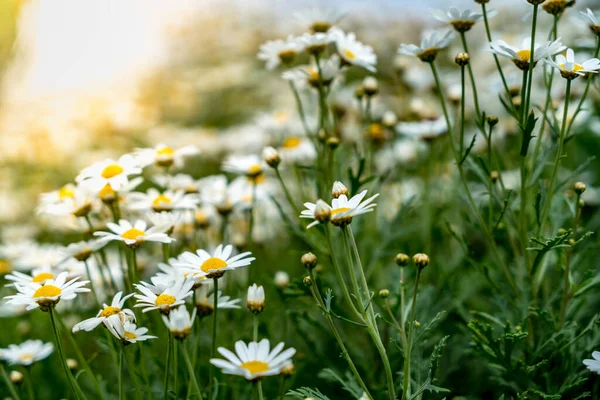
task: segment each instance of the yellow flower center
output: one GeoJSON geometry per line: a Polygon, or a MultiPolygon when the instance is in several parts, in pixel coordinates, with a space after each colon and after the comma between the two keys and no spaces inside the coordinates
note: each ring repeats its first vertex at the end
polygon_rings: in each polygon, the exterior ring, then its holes
{"type": "Polygon", "coordinates": [[[530,60],[531,52],[530,50],[521,50],[517,52],[517,54],[522,61],[526,61],[527,62],[530,60]]]}
{"type": "Polygon", "coordinates": [[[100,315],[100,317],[102,317],[106,318],[113,315],[117,314],[122,311],[121,310],[121,309],[115,307],[109,306],[105,308],[104,308],[100,315]]]}
{"type": "Polygon", "coordinates": [[[107,184],[100,190],[99,195],[102,198],[111,198],[115,195],[115,191],[113,189],[110,184],[107,184]]]}
{"type": "Polygon", "coordinates": [[[203,263],[200,268],[203,272],[208,273],[212,271],[222,269],[226,267],[227,263],[221,259],[216,257],[212,257],[203,262],[203,263]]]}
{"type": "Polygon", "coordinates": [[[344,213],[351,210],[349,209],[351,208],[344,207],[339,208],[333,209],[332,208],[331,213],[332,216],[337,214],[340,213],[344,213]]]}
{"type": "Polygon", "coordinates": [[[153,200],[153,206],[158,206],[162,204],[169,204],[171,203],[171,199],[168,197],[162,194],[158,196],[153,200]]]}
{"type": "Polygon", "coordinates": [[[60,200],[64,200],[69,198],[72,199],[76,196],[75,195],[74,191],[70,188],[66,186],[65,186],[61,188],[60,188],[58,192],[59,198],[60,200]]]}
{"type": "Polygon", "coordinates": [[[27,353],[19,356],[19,359],[24,362],[29,362],[33,360],[33,355],[31,353],[27,353]]]}
{"type": "Polygon", "coordinates": [[[62,293],[61,289],[55,286],[51,285],[44,285],[35,291],[34,295],[33,293],[33,298],[48,297],[53,297],[58,296],[62,293]]]}
{"type": "Polygon", "coordinates": [[[54,279],[54,275],[48,272],[42,272],[44,273],[40,273],[34,276],[32,281],[38,283],[40,283],[50,279],[54,279]]]}
{"type": "Polygon", "coordinates": [[[155,303],[157,306],[170,305],[176,302],[176,298],[170,295],[166,294],[163,293],[157,297],[155,303]]]}
{"type": "Polygon", "coordinates": [[[347,49],[344,52],[345,57],[351,60],[354,60],[356,58],[355,54],[351,51],[347,49]]]}
{"type": "MultiPolygon", "coordinates": [[[[584,69],[580,64],[574,64],[574,66],[572,70],[570,71],[576,72],[580,71],[584,69]]],[[[559,64],[560,68],[564,70],[565,68],[564,64],[559,64]]]]}
{"type": "Polygon", "coordinates": [[[124,171],[122,167],[120,165],[116,164],[111,164],[104,168],[101,174],[103,178],[108,179],[112,178],[120,174],[124,171]]]}
{"type": "Polygon", "coordinates": [[[174,150],[172,148],[168,147],[164,147],[162,148],[157,150],[156,153],[159,156],[171,156],[174,154],[174,150]]]}
{"type": "Polygon", "coordinates": [[[288,137],[290,138],[286,138],[283,142],[282,147],[288,149],[292,149],[298,147],[301,143],[301,139],[297,137],[288,137]]]}
{"type": "Polygon", "coordinates": [[[270,366],[266,363],[262,361],[249,361],[241,364],[241,368],[243,368],[250,372],[252,374],[262,373],[268,371],[269,367],[270,366]]]}
{"type": "Polygon", "coordinates": [[[248,175],[253,176],[254,176],[258,175],[262,173],[262,169],[261,165],[257,164],[253,164],[255,165],[251,165],[248,169],[248,175]]]}
{"type": "Polygon", "coordinates": [[[279,111],[274,114],[274,118],[280,123],[287,123],[290,118],[289,113],[284,111],[279,111]]]}
{"type": "Polygon", "coordinates": [[[131,228],[122,234],[121,237],[125,239],[136,240],[141,236],[145,236],[144,232],[135,228],[131,228]]]}
{"type": "Polygon", "coordinates": [[[0,274],[5,274],[10,272],[11,270],[12,272],[12,267],[10,263],[6,260],[0,260],[0,274]]]}
{"type": "Polygon", "coordinates": [[[137,335],[135,333],[126,331],[125,333],[124,331],[124,337],[127,339],[133,339],[137,338],[137,335]]]}

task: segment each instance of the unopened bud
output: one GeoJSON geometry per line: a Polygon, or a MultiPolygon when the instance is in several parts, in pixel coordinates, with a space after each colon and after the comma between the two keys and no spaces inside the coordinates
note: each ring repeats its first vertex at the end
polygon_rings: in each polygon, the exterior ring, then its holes
{"type": "Polygon", "coordinates": [[[305,276],[307,277],[304,277],[303,281],[304,285],[308,287],[312,286],[312,280],[310,276],[305,276]]]}
{"type": "Polygon", "coordinates": [[[334,198],[338,198],[342,195],[344,195],[348,196],[349,192],[348,188],[341,182],[339,181],[335,181],[332,188],[332,197],[334,198]]]}
{"type": "Polygon", "coordinates": [[[397,122],[397,117],[395,113],[391,111],[386,111],[383,115],[382,120],[383,121],[381,121],[384,126],[388,128],[394,128],[397,122]]]}
{"type": "Polygon", "coordinates": [[[264,148],[262,154],[262,156],[264,160],[269,166],[273,168],[277,168],[279,165],[281,161],[280,155],[279,154],[275,148],[269,146],[264,148]]]}
{"type": "Polygon", "coordinates": [[[489,3],[490,0],[474,0],[475,2],[476,3],[481,4],[485,4],[489,3]]]}
{"type": "Polygon", "coordinates": [[[490,127],[492,127],[496,125],[499,121],[498,117],[494,115],[489,115],[486,117],[486,121],[490,127]]]}
{"type": "Polygon", "coordinates": [[[575,240],[573,239],[569,239],[568,242],[568,243],[572,248],[575,244],[575,240]]]}
{"type": "Polygon", "coordinates": [[[379,87],[377,79],[371,76],[368,76],[363,80],[362,85],[364,92],[367,96],[373,96],[377,94],[379,90],[379,87]]]}
{"type": "Polygon", "coordinates": [[[410,261],[410,257],[407,255],[403,253],[398,253],[395,258],[395,261],[397,265],[403,267],[407,265],[410,261]]]}
{"type": "Polygon", "coordinates": [[[69,358],[69,359],[66,360],[67,365],[70,370],[76,370],[78,367],[78,362],[74,359],[69,358]]]}
{"type": "Polygon", "coordinates": [[[311,252],[307,252],[309,253],[305,253],[301,258],[301,261],[305,268],[309,270],[311,270],[315,268],[318,260],[316,255],[311,252]]]}
{"type": "Polygon", "coordinates": [[[340,144],[340,140],[336,137],[329,137],[326,142],[328,147],[332,150],[334,150],[338,148],[340,144]]]}
{"type": "Polygon", "coordinates": [[[580,199],[577,203],[577,206],[580,208],[582,208],[586,205],[585,204],[584,200],[580,199]]]}
{"type": "Polygon", "coordinates": [[[545,0],[528,0],[526,1],[532,5],[538,5],[542,4],[545,0]]]}
{"type": "Polygon", "coordinates": [[[379,296],[384,299],[388,297],[390,293],[388,289],[383,289],[379,291],[379,296]]]}
{"type": "Polygon", "coordinates": [[[492,171],[490,175],[491,181],[494,183],[498,181],[499,177],[499,172],[497,171],[492,171]]]}
{"type": "Polygon", "coordinates": [[[274,282],[277,288],[282,289],[284,289],[289,286],[290,282],[290,278],[288,273],[284,271],[277,271],[274,278],[274,282]]]}
{"type": "Polygon", "coordinates": [[[247,295],[247,307],[252,313],[257,314],[261,313],[264,309],[265,305],[265,298],[264,287],[254,284],[248,288],[247,295]]]}
{"type": "Polygon", "coordinates": [[[18,385],[22,383],[24,377],[22,373],[18,371],[14,370],[10,372],[10,380],[13,384],[18,385]]]}
{"type": "Polygon", "coordinates": [[[426,268],[429,264],[430,260],[429,256],[423,253],[418,253],[413,256],[413,261],[416,266],[421,269],[426,268]]]}
{"type": "Polygon", "coordinates": [[[585,191],[587,187],[586,186],[583,182],[576,182],[573,187],[573,190],[579,195],[583,194],[585,191]]]}
{"type": "Polygon", "coordinates": [[[542,5],[542,9],[548,13],[549,14],[556,16],[560,15],[565,9],[566,8],[568,3],[567,0],[548,0],[542,5]]]}
{"type": "Polygon", "coordinates": [[[294,375],[295,371],[295,366],[294,364],[290,362],[282,367],[280,371],[281,375],[285,377],[288,377],[294,375]]]}
{"type": "Polygon", "coordinates": [[[415,321],[414,324],[415,327],[418,328],[422,325],[420,323],[419,321],[415,321]]]}
{"type": "Polygon", "coordinates": [[[463,67],[469,64],[470,58],[469,54],[464,52],[460,52],[462,53],[458,53],[455,58],[455,63],[460,66],[463,67]]]}
{"type": "Polygon", "coordinates": [[[566,233],[566,229],[562,228],[559,228],[557,233],[559,234],[557,235],[564,235],[566,233]]]}

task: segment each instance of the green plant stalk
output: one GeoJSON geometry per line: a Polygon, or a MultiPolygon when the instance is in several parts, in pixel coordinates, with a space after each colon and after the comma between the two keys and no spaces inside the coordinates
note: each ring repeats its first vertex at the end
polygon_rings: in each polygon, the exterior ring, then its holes
{"type": "Polygon", "coordinates": [[[249,222],[247,242],[247,245],[249,248],[252,242],[252,235],[254,227],[255,212],[256,204],[256,188],[257,184],[255,179],[253,179],[252,186],[252,195],[250,212],[249,217],[249,222]]]}
{"type": "MultiPolygon", "coordinates": [[[[86,272],[89,279],[90,286],[95,302],[98,307],[98,308],[102,308],[99,300],[97,294],[93,280],[93,278],[90,272],[89,264],[87,260],[85,260],[84,263],[86,272]]],[[[101,276],[101,272],[99,270],[100,274],[101,276]]]]}
{"type": "Polygon", "coordinates": [[[191,381],[194,389],[198,394],[199,398],[203,397],[202,396],[202,393],[197,382],[193,366],[186,348],[183,346],[183,342],[181,342],[181,347],[183,347],[182,351],[185,362],[187,366],[191,381]]]}
{"type": "Polygon", "coordinates": [[[121,342],[121,350],[123,353],[123,358],[127,367],[130,376],[134,384],[134,386],[136,393],[136,398],[141,400],[143,398],[142,393],[139,382],[136,375],[129,362],[127,355],[125,354],[125,350],[123,342],[121,342]]]}
{"type": "MultiPolygon", "coordinates": [[[[488,222],[488,226],[491,228],[494,222],[494,209],[493,182],[491,176],[488,179],[488,197],[489,203],[488,222]]],[[[489,132],[487,138],[487,153],[489,170],[492,171],[493,169],[492,138],[493,127],[490,124],[489,128],[489,132]]]]}
{"type": "Polygon", "coordinates": [[[559,145],[554,162],[546,198],[544,202],[544,206],[542,210],[540,222],[539,231],[542,232],[547,217],[551,206],[556,178],[557,178],[558,169],[564,148],[565,137],[568,115],[569,102],[571,87],[571,80],[567,79],[564,110],[561,129],[559,139],[559,145]]]}
{"type": "Polygon", "coordinates": [[[25,378],[27,381],[27,386],[28,400],[35,400],[35,395],[33,387],[33,384],[30,371],[31,366],[27,366],[23,369],[25,370],[25,378]]]}
{"type": "Polygon", "coordinates": [[[164,263],[168,263],[169,262],[170,254],[170,243],[164,243],[162,244],[163,256],[163,261],[164,263]]]}
{"type": "MultiPolygon", "coordinates": [[[[342,352],[342,355],[347,362],[352,373],[363,390],[368,395],[369,399],[373,399],[369,392],[350,355],[338,331],[330,314],[323,312],[323,315],[326,320],[335,339],[342,352]]],[[[312,285],[310,288],[314,299],[319,307],[323,310],[325,310],[325,305],[312,270],[310,270],[309,275],[311,279],[312,285]]]]}
{"type": "MultiPolygon", "coordinates": [[[[472,68],[471,61],[467,65],[470,81],[472,86],[473,96],[474,105],[477,116],[477,125],[481,125],[480,121],[481,119],[481,114],[479,106],[477,89],[474,74],[472,68]]],[[[460,35],[464,50],[468,55],[469,53],[468,46],[465,33],[461,31],[460,35]]],[[[450,128],[450,125],[447,126],[450,128]]]]}
{"type": "MultiPolygon", "coordinates": [[[[218,278],[213,278],[213,308],[214,306],[213,315],[212,343],[211,358],[215,358],[217,346],[216,345],[217,334],[218,312],[218,278]]],[[[211,365],[210,369],[209,378],[209,392],[212,399],[213,393],[213,382],[214,369],[215,367],[211,365]]]]}
{"type": "Polygon", "coordinates": [[[75,395],[76,399],[81,399],[80,394],[81,390],[78,384],[73,377],[67,364],[61,341],[60,336],[55,318],[54,312],[54,307],[50,307],[49,312],[54,335],[60,359],[72,392],[75,395]]]}
{"type": "MultiPolygon", "coordinates": [[[[572,296],[570,285],[570,259],[573,251],[573,247],[564,250],[565,260],[564,285],[563,296],[561,308],[559,322],[560,320],[560,326],[563,326],[566,314],[567,306],[572,296]]],[[[580,198],[580,194],[577,194],[575,201],[575,205],[576,213],[574,221],[573,232],[573,237],[576,239],[581,217],[581,208],[579,205],[580,198]]]]}
{"type": "MultiPolygon", "coordinates": [[[[519,222],[519,238],[522,248],[525,271],[526,273],[528,270],[528,251],[526,250],[528,246],[527,229],[527,217],[526,213],[527,199],[527,181],[526,158],[525,156],[520,156],[520,176],[521,180],[520,185],[520,199],[519,222]]],[[[528,78],[528,71],[523,71],[523,75],[521,91],[521,97],[522,101],[527,96],[528,78]]],[[[525,129],[527,122],[528,115],[525,107],[522,102],[521,107],[521,122],[520,120],[521,129],[525,129]]],[[[530,71],[533,64],[530,60],[530,71]]]]}
{"type": "Polygon", "coordinates": [[[461,119],[460,126],[459,149],[459,155],[462,160],[464,148],[464,142],[465,120],[465,67],[463,64],[461,67],[461,119]]]}
{"type": "MultiPolygon", "coordinates": [[[[461,179],[463,185],[470,205],[481,225],[490,247],[495,257],[505,276],[507,281],[511,287],[517,298],[521,297],[515,284],[509,269],[503,261],[499,253],[492,234],[478,209],[466,180],[465,174],[457,154],[457,150],[451,134],[448,134],[452,152],[455,158],[461,179]]],[[[438,92],[441,104],[449,132],[451,131],[451,127],[450,120],[444,98],[438,73],[433,61],[430,64],[438,92]]]]}
{"type": "Polygon", "coordinates": [[[124,394],[124,370],[123,366],[124,350],[122,344],[120,347],[119,354],[119,363],[118,361],[119,375],[118,381],[119,389],[119,400],[123,400],[125,399],[124,394]]]}
{"type": "Polygon", "coordinates": [[[303,105],[298,92],[293,82],[290,79],[289,84],[294,96],[298,113],[301,119],[305,132],[309,138],[311,136],[311,132],[306,121],[305,113],[304,110],[303,105]]]}
{"type": "Polygon", "coordinates": [[[415,321],[416,309],[416,304],[418,291],[418,287],[420,279],[422,269],[418,267],[415,283],[412,303],[411,306],[411,315],[410,319],[409,332],[407,341],[407,345],[404,362],[403,398],[403,399],[408,400],[410,397],[411,390],[410,381],[410,375],[411,365],[410,365],[412,346],[412,339],[415,321]]]}
{"type": "Polygon", "coordinates": [[[168,400],[169,372],[170,368],[173,343],[173,338],[171,334],[167,334],[168,339],[166,355],[165,369],[163,383],[163,396],[164,400],[168,400]]]}
{"type": "Polygon", "coordinates": [[[320,117],[319,130],[324,129],[328,138],[329,134],[327,127],[325,126],[328,119],[328,110],[326,100],[326,95],[325,88],[323,82],[322,68],[321,67],[320,58],[318,54],[314,56],[319,76],[318,83],[319,100],[320,108],[320,117]]]}
{"type": "Polygon", "coordinates": [[[19,396],[6,371],[4,366],[1,362],[0,365],[0,372],[10,393],[11,396],[16,400],[20,400],[20,396],[19,396]]]}
{"type": "Polygon", "coordinates": [[[253,341],[258,342],[258,316],[257,314],[253,314],[253,341]]]}
{"type": "Polygon", "coordinates": [[[531,34],[530,52],[528,74],[528,84],[525,101],[525,105],[522,110],[523,117],[522,122],[523,127],[529,111],[531,96],[531,91],[533,84],[533,72],[535,56],[534,54],[535,48],[535,41],[537,22],[537,18],[539,5],[533,5],[533,12],[531,34]]]}
{"type": "Polygon", "coordinates": [[[288,201],[288,202],[293,209],[296,216],[300,216],[300,212],[284,181],[278,168],[276,166],[274,169],[276,173],[277,178],[281,186],[288,201]]]}

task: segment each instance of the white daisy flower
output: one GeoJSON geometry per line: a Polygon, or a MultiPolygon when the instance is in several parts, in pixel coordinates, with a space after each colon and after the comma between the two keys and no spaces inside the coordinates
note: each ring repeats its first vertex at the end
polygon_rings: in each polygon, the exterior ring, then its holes
{"type": "MultiPolygon", "coordinates": [[[[214,287],[211,280],[208,280],[197,289],[196,294],[196,302],[195,304],[199,317],[205,317],[213,314],[214,308],[214,287]]],[[[229,296],[223,295],[222,291],[217,291],[217,309],[241,309],[240,305],[241,299],[236,299],[229,296]]]]}
{"type": "Polygon", "coordinates": [[[585,12],[580,12],[580,13],[583,17],[583,19],[587,21],[592,32],[596,34],[596,35],[600,37],[600,21],[594,14],[591,9],[587,8],[585,12]]]}
{"type": "MultiPolygon", "coordinates": [[[[523,39],[519,47],[515,47],[508,44],[502,40],[497,40],[489,43],[490,51],[495,54],[511,59],[516,66],[522,70],[528,70],[531,56],[531,37],[523,39]]],[[[563,46],[559,38],[556,40],[547,42],[542,44],[536,43],[534,47],[534,66],[538,61],[555,55],[565,50],[567,46],[563,46]]]]}
{"type": "Polygon", "coordinates": [[[141,245],[145,242],[151,242],[170,243],[176,241],[161,230],[163,228],[155,226],[150,228],[147,227],[147,223],[143,220],[137,220],[133,225],[127,220],[121,219],[118,224],[112,223],[111,222],[107,223],[107,228],[112,232],[101,231],[93,233],[94,235],[100,237],[100,240],[105,242],[112,241],[121,241],[129,247],[137,247],[141,245]]]}
{"type": "Polygon", "coordinates": [[[115,191],[118,191],[129,182],[129,176],[134,175],[139,175],[142,171],[138,164],[137,160],[131,155],[123,155],[119,160],[107,159],[96,163],[82,170],[76,178],[76,183],[81,183],[95,192],[99,192],[108,185],[115,191]]]}
{"type": "Polygon", "coordinates": [[[247,294],[247,307],[252,313],[257,314],[261,313],[264,309],[265,305],[265,297],[264,288],[255,284],[251,285],[253,286],[249,286],[247,294]]]}
{"type": "Polygon", "coordinates": [[[5,275],[4,279],[14,282],[13,284],[9,284],[10,286],[14,286],[14,284],[26,285],[30,283],[35,283],[44,284],[48,280],[55,279],[56,275],[54,269],[48,266],[40,268],[36,268],[31,271],[31,274],[27,274],[17,271],[13,271],[12,273],[5,275]]]}
{"type": "Polygon", "coordinates": [[[222,369],[223,374],[240,375],[250,381],[267,376],[278,375],[283,367],[291,363],[291,359],[296,351],[293,347],[282,352],[285,343],[280,343],[271,350],[269,340],[265,338],[259,342],[250,342],[247,346],[242,340],[235,343],[236,354],[222,347],[218,349],[219,353],[228,360],[216,359],[210,359],[211,364],[222,369]]]}
{"type": "Polygon", "coordinates": [[[72,257],[78,261],[84,261],[88,259],[95,252],[103,247],[107,243],[97,239],[92,239],[94,240],[83,241],[72,243],[62,250],[67,259],[72,257]]]}
{"type": "Polygon", "coordinates": [[[102,201],[107,204],[111,204],[118,200],[120,205],[123,206],[128,194],[131,192],[145,180],[141,177],[137,177],[130,180],[119,189],[118,194],[110,184],[105,185],[100,191],[95,194],[102,201]]]}
{"type": "Polygon", "coordinates": [[[23,249],[23,251],[11,260],[16,268],[22,270],[29,270],[37,268],[44,268],[48,266],[55,266],[64,260],[63,246],[44,244],[39,244],[31,241],[30,245],[23,249]]]}
{"type": "Polygon", "coordinates": [[[187,194],[182,191],[174,191],[168,190],[161,192],[154,188],[149,188],[146,193],[138,192],[133,192],[127,197],[126,206],[129,210],[136,211],[153,211],[157,212],[179,210],[190,210],[195,209],[200,201],[199,197],[195,194],[187,194]]]}
{"type": "Polygon", "coordinates": [[[163,188],[174,191],[183,191],[186,193],[197,193],[199,189],[197,182],[191,175],[179,173],[174,175],[156,175],[151,179],[163,188]]]}
{"type": "Polygon", "coordinates": [[[377,194],[363,201],[368,191],[364,189],[362,192],[354,196],[350,200],[344,193],[338,197],[333,199],[330,207],[321,200],[322,203],[317,202],[317,204],[308,202],[303,205],[308,209],[301,211],[300,218],[316,219],[314,221],[306,227],[310,228],[322,222],[319,215],[320,211],[318,205],[328,206],[329,210],[330,222],[337,226],[343,226],[351,223],[353,217],[373,211],[376,204],[371,202],[380,195],[377,194]]]}
{"type": "Polygon", "coordinates": [[[428,62],[434,61],[440,50],[448,47],[456,35],[451,30],[434,30],[422,36],[420,46],[412,44],[401,44],[398,49],[398,54],[418,57],[421,61],[428,62]]]}
{"type": "Polygon", "coordinates": [[[291,164],[301,164],[306,165],[311,163],[317,158],[317,153],[312,141],[306,137],[302,136],[290,136],[285,138],[277,150],[283,162],[291,164]]]}
{"type": "Polygon", "coordinates": [[[45,343],[40,340],[28,340],[18,345],[12,344],[7,348],[0,350],[0,360],[6,361],[12,365],[19,365],[28,366],[35,362],[45,359],[53,352],[54,348],[53,343],[45,343]]]}
{"type": "Polygon", "coordinates": [[[251,182],[245,177],[238,177],[231,182],[228,189],[228,194],[229,200],[233,206],[237,209],[247,210],[251,208],[253,204],[253,196],[255,196],[254,205],[264,203],[270,200],[270,195],[273,191],[273,180],[261,179],[255,183],[251,182]]]}
{"type": "Polygon", "coordinates": [[[212,255],[203,249],[199,249],[196,253],[186,252],[182,253],[172,265],[178,267],[187,269],[193,273],[202,272],[208,275],[209,278],[216,278],[220,277],[227,271],[235,270],[235,269],[249,266],[255,258],[251,256],[251,252],[245,252],[232,256],[233,248],[232,244],[224,247],[221,243],[215,250],[212,255]]]}
{"type": "Polygon", "coordinates": [[[170,258],[168,263],[159,263],[158,267],[160,271],[154,276],[162,282],[168,282],[170,281],[174,283],[176,280],[181,278],[193,280],[194,282],[194,289],[207,281],[207,277],[205,273],[201,271],[193,272],[186,268],[183,268],[179,266],[174,266],[171,264],[177,264],[177,258],[170,258]]]}
{"type": "Polygon", "coordinates": [[[334,37],[328,33],[318,32],[313,33],[305,33],[297,39],[299,43],[303,45],[307,52],[314,54],[319,54],[323,52],[326,48],[328,44],[334,41],[334,37]]]}
{"type": "Polygon", "coordinates": [[[128,344],[135,343],[139,341],[144,341],[149,339],[153,339],[158,338],[155,336],[147,335],[148,329],[144,327],[139,328],[133,323],[129,321],[120,322],[120,320],[114,320],[115,324],[111,323],[108,326],[109,331],[118,339],[122,340],[124,344],[128,344]]]}
{"type": "Polygon", "coordinates": [[[302,52],[304,48],[302,43],[292,35],[289,35],[286,40],[277,39],[268,41],[261,45],[259,49],[258,58],[259,59],[266,62],[266,70],[273,70],[282,64],[289,65],[295,60],[297,55],[302,52]]]}
{"type": "Polygon", "coordinates": [[[599,351],[595,351],[591,354],[593,359],[587,359],[583,360],[583,364],[591,371],[600,374],[600,353],[599,351]]]}
{"type": "Polygon", "coordinates": [[[158,285],[154,279],[152,284],[143,281],[139,284],[133,284],[141,293],[134,295],[137,300],[135,307],[143,307],[142,312],[147,312],[153,310],[157,310],[163,314],[167,314],[173,309],[180,305],[185,303],[185,299],[193,295],[192,288],[195,282],[191,279],[187,279],[183,277],[179,277],[173,283],[172,280],[168,286],[158,283],[158,285]]]}
{"type": "Polygon", "coordinates": [[[344,62],[348,64],[361,67],[371,72],[376,72],[377,57],[374,52],[372,47],[357,41],[354,33],[345,33],[337,28],[332,34],[335,40],[337,52],[344,62]]]}
{"type": "Polygon", "coordinates": [[[177,168],[183,167],[185,158],[196,155],[200,153],[199,149],[193,145],[189,145],[178,149],[174,149],[164,144],[158,144],[155,148],[149,148],[137,149],[133,154],[139,166],[144,168],[153,164],[162,167],[169,167],[173,165],[177,168]]]}
{"type": "Polygon", "coordinates": [[[316,63],[300,66],[282,73],[282,78],[285,80],[294,82],[295,85],[302,88],[307,87],[318,89],[320,84],[326,87],[331,86],[335,79],[340,76],[343,71],[341,64],[340,56],[333,55],[329,58],[320,61],[321,75],[316,63]],[[322,75],[321,82],[319,78],[322,75]]]}
{"type": "Polygon", "coordinates": [[[105,303],[103,304],[103,308],[99,310],[96,316],[80,322],[73,326],[72,331],[74,333],[81,331],[91,331],[101,324],[103,324],[108,327],[109,323],[109,320],[117,319],[121,321],[136,321],[135,315],[131,309],[123,309],[124,302],[134,294],[132,294],[122,297],[123,292],[118,292],[113,298],[110,306],[105,303]]]}
{"type": "Polygon", "coordinates": [[[162,318],[164,323],[174,337],[179,340],[183,340],[187,338],[191,331],[197,312],[195,307],[191,315],[188,311],[185,306],[180,306],[169,313],[168,317],[163,315],[162,318]]]}
{"type": "Polygon", "coordinates": [[[56,191],[41,194],[40,202],[36,211],[40,214],[47,214],[57,216],[63,216],[72,215],[78,217],[82,217],[89,214],[93,207],[93,199],[89,192],[80,187],[69,184],[56,191]]]}
{"type": "Polygon", "coordinates": [[[319,32],[325,33],[342,19],[345,13],[335,8],[315,6],[295,13],[294,14],[295,19],[302,28],[307,29],[314,33],[319,32]]]}
{"type": "Polygon", "coordinates": [[[587,73],[597,73],[600,68],[600,59],[595,58],[590,59],[580,64],[575,62],[575,58],[574,51],[569,48],[566,53],[566,57],[560,54],[555,58],[555,61],[550,60],[546,60],[547,63],[559,70],[562,76],[566,79],[572,80],[579,76],[583,76],[587,73]]]}
{"type": "Polygon", "coordinates": [[[223,204],[227,203],[228,197],[227,193],[228,185],[228,181],[226,175],[212,175],[198,180],[198,185],[200,192],[200,197],[202,204],[208,204],[216,207],[223,204]]]}
{"type": "MultiPolygon", "coordinates": [[[[449,11],[447,11],[436,9],[430,9],[431,13],[437,20],[448,23],[454,27],[459,32],[465,32],[471,29],[474,24],[484,17],[482,13],[475,13],[468,9],[461,12],[455,7],[451,7],[449,11]]],[[[487,14],[489,18],[494,17],[498,13],[494,10],[489,10],[487,14]]]]}
{"type": "Polygon", "coordinates": [[[448,132],[448,129],[446,121],[444,117],[438,117],[437,119],[414,122],[398,122],[394,130],[399,134],[411,138],[427,140],[430,140],[445,134],[448,132]]]}
{"type": "Polygon", "coordinates": [[[62,272],[54,279],[47,279],[43,285],[34,282],[24,285],[14,284],[19,292],[15,295],[5,297],[10,304],[27,305],[26,310],[31,310],[39,307],[43,311],[47,311],[58,303],[61,299],[68,300],[74,299],[78,293],[90,292],[90,289],[82,287],[90,281],[78,281],[79,276],[67,282],[66,281],[69,272],[62,272]]]}
{"type": "Polygon", "coordinates": [[[232,155],[226,158],[222,165],[223,171],[246,176],[250,179],[257,181],[263,179],[264,162],[261,157],[255,154],[248,155],[232,155]]]}
{"type": "Polygon", "coordinates": [[[160,231],[167,233],[172,232],[174,228],[182,219],[182,215],[178,212],[163,211],[161,212],[151,212],[146,215],[147,218],[153,226],[154,226],[160,231]]]}

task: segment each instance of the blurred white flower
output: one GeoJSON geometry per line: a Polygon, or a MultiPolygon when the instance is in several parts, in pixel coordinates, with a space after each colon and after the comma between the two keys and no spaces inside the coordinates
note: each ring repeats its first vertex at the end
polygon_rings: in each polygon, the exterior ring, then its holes
{"type": "Polygon", "coordinates": [[[164,211],[185,210],[195,209],[200,201],[199,197],[195,194],[187,194],[182,191],[174,191],[168,190],[161,192],[154,188],[149,188],[146,193],[138,192],[133,192],[129,194],[126,199],[126,207],[131,210],[140,212],[151,211],[160,212],[164,211]]]}
{"type": "Polygon", "coordinates": [[[160,144],[153,148],[149,148],[137,149],[133,154],[139,166],[143,168],[155,164],[161,167],[168,167],[173,166],[180,169],[184,164],[185,158],[196,155],[200,153],[199,149],[195,145],[190,145],[175,149],[164,144],[160,144]]]}
{"type": "Polygon", "coordinates": [[[583,364],[591,371],[600,374],[600,353],[599,351],[595,351],[591,354],[593,359],[587,359],[583,360],[583,364]]]}
{"type": "Polygon", "coordinates": [[[585,61],[580,64],[575,62],[575,55],[573,50],[569,48],[566,53],[566,57],[560,54],[556,57],[554,61],[550,60],[546,60],[547,63],[559,70],[562,76],[567,79],[573,79],[578,76],[582,76],[588,73],[597,73],[600,68],[600,59],[594,58],[585,61]]]}
{"type": "Polygon", "coordinates": [[[54,348],[53,343],[45,343],[40,340],[28,340],[18,345],[12,344],[7,348],[0,349],[0,359],[6,361],[12,365],[21,365],[28,366],[35,362],[39,361],[48,357],[53,352],[54,348]]]}
{"type": "Polygon", "coordinates": [[[364,44],[358,41],[354,33],[346,33],[336,28],[331,34],[335,41],[337,52],[344,62],[348,64],[361,67],[371,72],[375,72],[376,70],[377,57],[374,52],[372,47],[364,44]]]}
{"type": "Polygon", "coordinates": [[[286,40],[277,39],[268,41],[261,45],[259,49],[258,58],[259,59],[266,62],[266,70],[273,70],[282,64],[287,65],[291,64],[296,58],[298,54],[302,52],[304,48],[302,42],[292,35],[289,35],[286,40]]]}
{"type": "Polygon", "coordinates": [[[81,184],[89,188],[95,192],[99,192],[108,185],[115,191],[118,191],[129,182],[129,176],[134,175],[139,175],[142,171],[138,164],[138,161],[131,155],[127,154],[117,160],[107,159],[96,163],[82,170],[76,178],[76,182],[81,184]]]}
{"type": "Polygon", "coordinates": [[[151,242],[170,243],[175,240],[162,231],[162,227],[155,227],[148,228],[147,223],[143,220],[137,220],[133,225],[127,220],[121,219],[117,224],[109,222],[106,227],[110,230],[110,232],[102,231],[95,232],[94,235],[100,237],[100,240],[105,242],[112,241],[121,241],[129,247],[139,246],[145,242],[151,242]]]}

